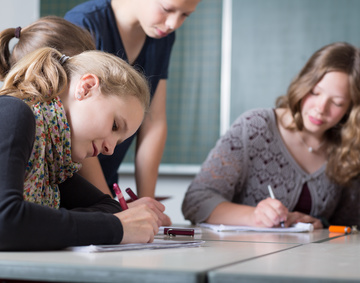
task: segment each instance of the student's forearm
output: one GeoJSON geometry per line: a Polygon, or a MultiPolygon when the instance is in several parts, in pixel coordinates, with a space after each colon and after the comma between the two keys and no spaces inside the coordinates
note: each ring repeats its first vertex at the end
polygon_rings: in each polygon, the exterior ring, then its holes
{"type": "Polygon", "coordinates": [[[140,197],[147,196],[154,197],[159,165],[162,157],[165,145],[167,133],[166,108],[166,80],[160,80],[156,90],[149,110],[139,130],[137,142],[136,159],[136,176],[137,190],[140,197]]]}
{"type": "Polygon", "coordinates": [[[229,202],[223,202],[217,205],[205,222],[207,223],[216,224],[233,225],[237,225],[254,226],[253,215],[255,208],[250,206],[237,204],[229,202]]]}
{"type": "Polygon", "coordinates": [[[135,163],[136,167],[135,175],[136,179],[137,189],[139,196],[142,197],[146,196],[153,197],[155,196],[155,189],[158,176],[158,170],[163,153],[165,145],[166,137],[166,125],[162,124],[152,128],[152,131],[146,134],[146,136],[142,138],[138,144],[138,146],[135,163]]]}

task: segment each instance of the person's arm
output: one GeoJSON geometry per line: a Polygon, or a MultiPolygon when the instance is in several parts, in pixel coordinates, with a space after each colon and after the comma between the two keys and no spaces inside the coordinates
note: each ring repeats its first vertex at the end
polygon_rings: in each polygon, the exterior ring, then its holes
{"type": "Polygon", "coordinates": [[[40,250],[59,249],[76,245],[103,244],[115,244],[120,243],[123,237],[122,225],[118,217],[111,214],[98,212],[80,212],[63,209],[55,209],[24,201],[23,193],[25,174],[35,137],[35,120],[31,109],[22,101],[16,98],[0,96],[0,226],[0,250],[40,250]]]}
{"type": "Polygon", "coordinates": [[[78,173],[84,178],[101,191],[105,194],[109,195],[110,197],[114,197],[113,196],[106,182],[106,180],[102,170],[101,165],[98,159],[98,157],[89,157],[91,158],[84,159],[82,162],[82,167],[78,173]]]}
{"type": "Polygon", "coordinates": [[[325,228],[322,223],[321,219],[313,217],[313,216],[306,214],[305,214],[301,212],[296,211],[292,212],[289,212],[287,218],[286,222],[286,226],[290,226],[299,222],[307,223],[311,223],[313,225],[314,229],[320,229],[325,228]]]}
{"type": "MultiPolygon", "coordinates": [[[[249,133],[254,134],[251,130],[252,126],[246,116],[242,115],[234,122],[230,128],[217,142],[214,148],[210,151],[199,172],[190,185],[186,194],[181,208],[185,218],[189,220],[194,224],[204,222],[220,224],[219,223],[231,225],[246,225],[266,227],[278,226],[280,222],[286,220],[287,208],[281,204],[280,200],[272,199],[268,195],[254,207],[242,204],[240,200],[244,192],[247,182],[248,174],[247,170],[250,159],[248,155],[249,147],[247,143],[249,133]]],[[[252,192],[256,195],[259,192],[252,192]]]]}
{"type": "Polygon", "coordinates": [[[135,174],[138,196],[143,197],[147,196],[151,197],[155,197],[155,188],[158,175],[158,170],[164,149],[166,140],[167,132],[166,109],[166,80],[160,80],[153,98],[151,104],[149,111],[146,115],[144,120],[139,130],[136,147],[135,170],[135,174]]]}
{"type": "MultiPolygon", "coordinates": [[[[244,181],[246,174],[245,151],[243,140],[243,136],[246,132],[246,127],[245,122],[241,119],[237,119],[233,124],[226,134],[221,137],[216,143],[215,147],[210,151],[206,159],[203,163],[199,172],[191,183],[185,195],[182,205],[182,211],[185,218],[189,220],[194,224],[200,223],[206,221],[217,206],[222,207],[222,203],[229,205],[230,209],[237,206],[231,204],[235,194],[240,194],[241,192],[236,190],[244,181]]],[[[229,223],[225,214],[222,218],[220,214],[220,218],[215,218],[215,222],[229,223]]]]}
{"type": "Polygon", "coordinates": [[[217,205],[205,222],[213,224],[236,225],[252,226],[261,227],[274,227],[279,226],[281,221],[285,221],[288,214],[287,208],[279,201],[275,199],[267,198],[258,203],[256,207],[240,204],[229,202],[223,202],[217,205]]]}
{"type": "Polygon", "coordinates": [[[60,206],[69,210],[84,211],[90,212],[91,211],[98,211],[110,213],[114,214],[122,211],[121,207],[118,201],[116,201],[107,194],[105,194],[99,190],[80,175],[75,173],[71,178],[69,178],[63,183],[59,184],[60,193],[61,197],[60,206]]]}

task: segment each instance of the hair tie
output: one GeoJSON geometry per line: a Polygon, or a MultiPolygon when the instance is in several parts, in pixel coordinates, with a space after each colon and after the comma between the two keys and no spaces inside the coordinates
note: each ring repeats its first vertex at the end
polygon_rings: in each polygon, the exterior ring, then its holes
{"type": "Polygon", "coordinates": [[[19,40],[21,31],[22,28],[20,26],[16,28],[14,34],[15,34],[15,38],[18,38],[19,40]]]}
{"type": "Polygon", "coordinates": [[[65,55],[64,53],[60,58],[59,61],[62,66],[70,57],[65,55]]]}

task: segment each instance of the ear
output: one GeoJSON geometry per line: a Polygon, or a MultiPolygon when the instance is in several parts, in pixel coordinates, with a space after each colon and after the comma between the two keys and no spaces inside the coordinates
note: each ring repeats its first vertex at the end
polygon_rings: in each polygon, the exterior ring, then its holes
{"type": "Polygon", "coordinates": [[[90,97],[98,92],[93,91],[99,89],[99,80],[97,76],[93,74],[86,74],[82,76],[77,84],[75,91],[75,99],[80,100],[90,97]]]}

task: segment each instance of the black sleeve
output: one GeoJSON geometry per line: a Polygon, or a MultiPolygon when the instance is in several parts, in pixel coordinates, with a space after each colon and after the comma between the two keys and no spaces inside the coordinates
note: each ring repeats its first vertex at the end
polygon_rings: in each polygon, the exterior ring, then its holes
{"type": "Polygon", "coordinates": [[[41,250],[60,249],[70,246],[96,244],[117,244],[121,242],[123,234],[122,225],[118,218],[109,213],[97,212],[82,212],[68,210],[64,208],[54,209],[28,202],[23,200],[23,192],[25,171],[32,149],[35,136],[35,120],[31,109],[22,101],[16,98],[5,96],[0,96],[0,250],[41,250]]]}
{"type": "Polygon", "coordinates": [[[103,193],[90,183],[78,174],[74,174],[72,178],[67,179],[66,181],[59,185],[60,193],[61,197],[60,206],[64,208],[79,211],[85,211],[89,212],[94,211],[98,211],[110,213],[114,214],[115,213],[122,211],[120,204],[109,196],[103,193]]]}

